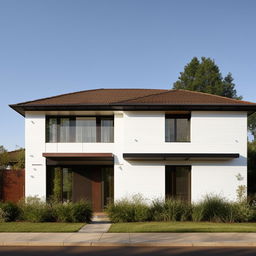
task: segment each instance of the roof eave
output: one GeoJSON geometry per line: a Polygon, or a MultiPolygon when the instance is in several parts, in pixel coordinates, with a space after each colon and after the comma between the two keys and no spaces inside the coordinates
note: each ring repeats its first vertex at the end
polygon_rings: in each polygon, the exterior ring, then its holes
{"type": "Polygon", "coordinates": [[[256,105],[220,104],[167,104],[117,104],[119,105],[113,104],[101,104],[103,105],[97,104],[98,105],[92,104],[68,105],[69,104],[57,105],[32,105],[28,106],[16,104],[8,105],[24,117],[26,111],[45,111],[64,110],[62,111],[69,110],[74,110],[72,111],[79,110],[146,110],[144,111],[155,110],[189,110],[206,111],[210,110],[221,111],[246,111],[250,114],[256,111],[256,105]]]}

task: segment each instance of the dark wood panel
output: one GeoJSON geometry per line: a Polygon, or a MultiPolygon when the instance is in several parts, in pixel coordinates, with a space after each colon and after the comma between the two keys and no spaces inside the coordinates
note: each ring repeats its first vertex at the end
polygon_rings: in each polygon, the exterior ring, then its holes
{"type": "Polygon", "coordinates": [[[102,172],[101,168],[97,167],[95,167],[91,172],[92,191],[92,201],[93,211],[100,212],[98,211],[102,211],[102,176],[102,172]]]}
{"type": "Polygon", "coordinates": [[[76,202],[82,199],[92,201],[92,186],[89,173],[88,171],[84,171],[76,170],[73,173],[73,190],[72,201],[76,202]]]}

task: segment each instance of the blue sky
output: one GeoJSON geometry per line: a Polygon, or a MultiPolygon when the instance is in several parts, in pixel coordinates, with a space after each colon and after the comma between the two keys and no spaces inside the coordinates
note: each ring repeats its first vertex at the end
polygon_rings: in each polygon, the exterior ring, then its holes
{"type": "Polygon", "coordinates": [[[0,91],[1,95],[0,108],[1,119],[0,130],[0,145],[4,145],[7,149],[12,150],[19,146],[24,146],[24,118],[7,106],[10,104],[70,92],[95,88],[171,88],[185,65],[195,56],[199,57],[204,56],[215,59],[223,74],[232,73],[236,83],[238,94],[243,96],[245,100],[256,101],[256,14],[256,1],[252,0],[140,0],[55,0],[0,0],[0,91]]]}

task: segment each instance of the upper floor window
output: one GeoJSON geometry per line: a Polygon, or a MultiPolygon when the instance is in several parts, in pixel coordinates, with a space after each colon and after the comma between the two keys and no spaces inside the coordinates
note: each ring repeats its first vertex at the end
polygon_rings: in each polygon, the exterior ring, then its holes
{"type": "Polygon", "coordinates": [[[166,115],[165,120],[165,142],[190,142],[190,115],[166,115]]]}
{"type": "Polygon", "coordinates": [[[85,117],[81,116],[73,117],[62,117],[60,116],[56,117],[52,116],[48,116],[46,120],[46,142],[87,142],[91,143],[98,142],[114,142],[114,120],[112,116],[91,116],[85,117]]]}

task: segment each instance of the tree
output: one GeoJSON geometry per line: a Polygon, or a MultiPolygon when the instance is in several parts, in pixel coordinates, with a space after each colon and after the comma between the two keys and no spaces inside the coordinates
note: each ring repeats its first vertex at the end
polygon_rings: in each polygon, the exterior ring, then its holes
{"type": "Polygon", "coordinates": [[[17,162],[14,167],[14,169],[24,169],[25,167],[25,150],[24,148],[20,148],[20,149],[17,155],[17,162]]]}
{"type": "Polygon", "coordinates": [[[218,95],[236,99],[241,99],[242,97],[237,95],[235,88],[235,84],[233,82],[233,78],[231,73],[228,73],[226,77],[223,78],[218,66],[215,64],[214,60],[205,57],[201,57],[201,61],[200,62],[196,56],[184,67],[184,71],[180,73],[178,80],[173,84],[173,89],[183,89],[203,92],[218,95]]]}
{"type": "Polygon", "coordinates": [[[8,152],[7,151],[4,147],[5,146],[0,145],[0,170],[1,168],[4,169],[8,166],[9,160],[8,152]]]}
{"type": "MultiPolygon", "coordinates": [[[[215,64],[214,60],[202,56],[200,62],[196,56],[184,67],[184,71],[180,73],[178,80],[173,84],[173,89],[183,89],[208,93],[241,100],[243,96],[238,96],[233,81],[234,80],[231,73],[229,73],[223,78],[218,66],[215,64]]],[[[254,140],[256,140],[256,112],[248,117],[248,129],[254,137],[254,140]]]]}
{"type": "Polygon", "coordinates": [[[248,130],[250,131],[254,138],[254,141],[256,141],[256,112],[252,114],[248,117],[248,130]]]}

